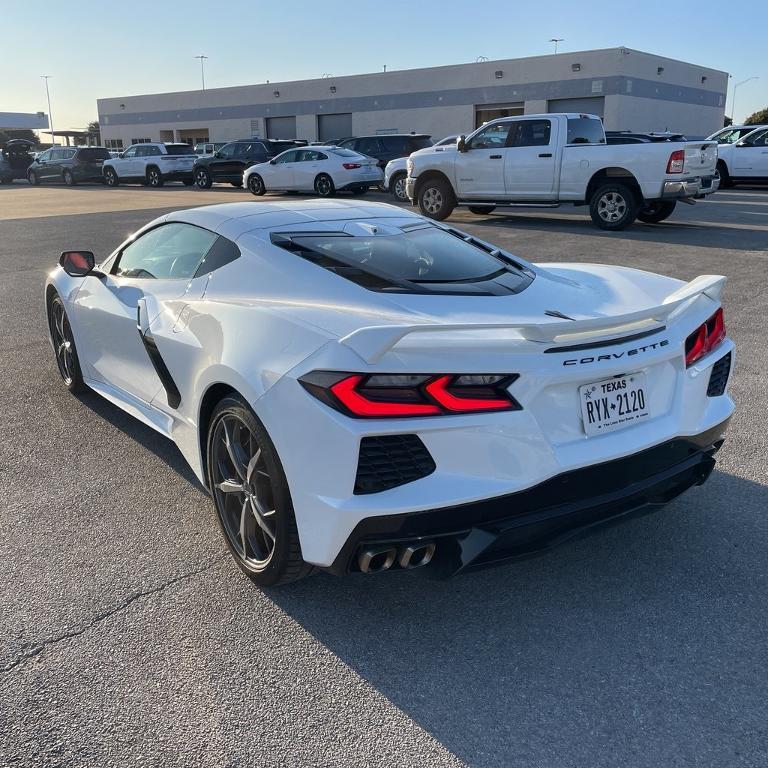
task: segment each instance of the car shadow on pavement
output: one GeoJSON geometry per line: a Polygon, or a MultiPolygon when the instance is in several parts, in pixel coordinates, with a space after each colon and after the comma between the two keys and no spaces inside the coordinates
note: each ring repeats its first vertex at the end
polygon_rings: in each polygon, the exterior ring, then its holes
{"type": "Polygon", "coordinates": [[[197,489],[207,493],[173,441],[165,437],[94,392],[86,390],[76,395],[79,401],[97,415],[117,428],[157,456],[184,479],[197,489]]]}
{"type": "MultiPolygon", "coordinates": [[[[752,229],[742,224],[735,226],[716,221],[701,223],[673,219],[657,224],[636,223],[631,228],[618,232],[608,232],[597,229],[588,218],[577,218],[571,215],[562,217],[515,214],[494,214],[466,219],[456,226],[472,225],[480,228],[493,227],[497,231],[507,229],[568,235],[572,234],[587,235],[600,238],[611,238],[618,241],[627,240],[664,243],[684,247],[701,247],[750,251],[765,251],[768,240],[768,229],[752,229]]],[[[495,232],[489,239],[499,238],[495,232]]]]}
{"type": "Polygon", "coordinates": [[[441,582],[406,573],[336,578],[322,574],[280,590],[268,590],[268,597],[374,688],[470,766],[766,765],[766,748],[765,595],[768,588],[764,549],[768,487],[717,470],[705,487],[693,489],[656,515],[641,517],[558,548],[543,556],[441,582]]]}

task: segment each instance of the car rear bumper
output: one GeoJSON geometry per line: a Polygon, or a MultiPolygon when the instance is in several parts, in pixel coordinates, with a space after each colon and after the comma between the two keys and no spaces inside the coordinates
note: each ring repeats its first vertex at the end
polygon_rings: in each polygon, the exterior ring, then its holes
{"type": "Polygon", "coordinates": [[[367,518],[357,524],[328,571],[339,575],[359,571],[358,557],[361,552],[393,547],[398,553],[391,569],[398,569],[400,556],[406,547],[434,544],[434,557],[420,572],[443,577],[537,554],[563,542],[619,521],[658,510],[691,487],[702,484],[710,475],[715,465],[714,455],[722,445],[728,424],[727,420],[697,435],[675,438],[629,456],[563,473],[520,492],[442,509],[367,518]]]}
{"type": "Polygon", "coordinates": [[[664,182],[662,190],[662,198],[667,200],[694,197],[702,197],[718,190],[720,185],[720,179],[716,176],[706,176],[682,180],[684,179],[664,182]]]}

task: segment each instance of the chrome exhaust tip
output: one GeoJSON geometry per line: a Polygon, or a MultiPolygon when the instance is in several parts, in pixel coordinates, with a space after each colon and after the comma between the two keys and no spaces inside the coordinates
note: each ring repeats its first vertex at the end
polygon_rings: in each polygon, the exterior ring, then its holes
{"type": "Polygon", "coordinates": [[[423,542],[415,542],[403,547],[399,551],[399,564],[404,569],[412,569],[422,567],[428,565],[431,561],[435,553],[436,545],[434,541],[425,541],[423,542]]]}
{"type": "Polygon", "coordinates": [[[393,546],[386,546],[384,547],[372,547],[361,550],[358,556],[358,565],[361,572],[366,574],[382,572],[388,570],[394,563],[397,556],[397,549],[393,546]]]}

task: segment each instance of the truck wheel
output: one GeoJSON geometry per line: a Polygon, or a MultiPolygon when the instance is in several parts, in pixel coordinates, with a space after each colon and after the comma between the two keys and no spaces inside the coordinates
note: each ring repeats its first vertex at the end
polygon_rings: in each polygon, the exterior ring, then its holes
{"type": "Polygon", "coordinates": [[[476,215],[486,215],[491,213],[495,210],[496,206],[469,206],[468,210],[472,213],[476,215]]]}
{"type": "Polygon", "coordinates": [[[628,185],[620,183],[607,183],[600,186],[594,193],[590,202],[590,213],[593,223],[602,230],[615,231],[622,230],[632,224],[636,217],[639,209],[639,205],[636,194],[628,185]]]}
{"type": "Polygon", "coordinates": [[[637,218],[644,223],[658,223],[668,218],[676,208],[676,201],[656,201],[649,203],[642,208],[637,215],[637,218]]]}
{"type": "Polygon", "coordinates": [[[408,199],[406,192],[406,180],[407,176],[406,173],[397,173],[390,181],[390,191],[396,201],[407,203],[408,199]]]}
{"type": "Polygon", "coordinates": [[[716,171],[719,175],[720,181],[720,188],[723,189],[732,188],[734,184],[730,176],[726,163],[720,160],[717,164],[716,171]]]}
{"type": "Polygon", "coordinates": [[[158,167],[152,166],[146,170],[146,183],[152,187],[160,187],[164,185],[164,180],[158,167]]]}
{"type": "Polygon", "coordinates": [[[440,178],[435,178],[422,183],[417,195],[419,208],[423,215],[434,220],[442,221],[452,214],[456,204],[453,190],[447,180],[440,178]]]}

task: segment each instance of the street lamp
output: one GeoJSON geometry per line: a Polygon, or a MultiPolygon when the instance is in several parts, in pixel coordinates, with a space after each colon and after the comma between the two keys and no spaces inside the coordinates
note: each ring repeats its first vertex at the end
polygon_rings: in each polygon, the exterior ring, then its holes
{"type": "Polygon", "coordinates": [[[48,83],[48,79],[52,76],[41,76],[41,79],[44,79],[47,99],[48,108],[49,126],[49,130],[51,137],[51,144],[55,145],[54,130],[51,111],[51,104],[48,83]]]}
{"type": "Polygon", "coordinates": [[[200,59],[201,73],[202,90],[205,90],[204,67],[204,60],[208,58],[207,56],[203,55],[198,55],[193,58],[200,59]]]}
{"type": "Polygon", "coordinates": [[[752,76],[734,85],[732,93],[732,99],[731,118],[734,123],[736,123],[735,112],[735,103],[736,91],[738,87],[744,84],[753,80],[759,79],[759,76],[752,76]]]}
{"type": "Polygon", "coordinates": [[[556,54],[558,50],[558,44],[559,42],[563,42],[565,40],[562,38],[552,38],[548,41],[554,44],[554,53],[556,54]]]}

